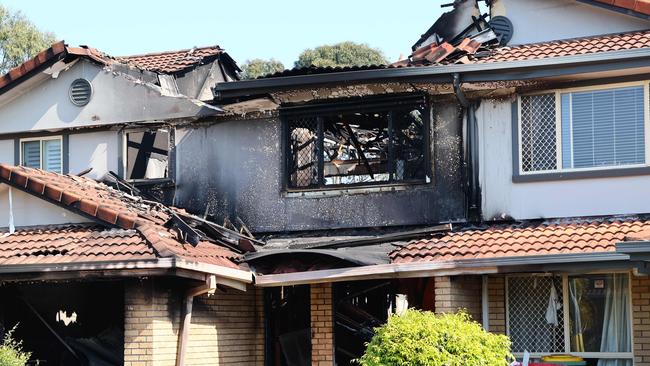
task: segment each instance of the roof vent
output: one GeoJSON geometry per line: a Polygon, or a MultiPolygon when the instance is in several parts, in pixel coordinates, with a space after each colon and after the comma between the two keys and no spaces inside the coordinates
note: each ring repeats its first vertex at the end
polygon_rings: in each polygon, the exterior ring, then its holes
{"type": "Polygon", "coordinates": [[[77,106],[84,106],[88,104],[90,100],[92,92],[92,87],[89,81],[85,79],[80,78],[73,81],[70,87],[69,93],[70,99],[73,104],[77,106]]]}
{"type": "Polygon", "coordinates": [[[505,46],[512,38],[514,30],[512,22],[505,16],[494,16],[489,22],[490,26],[500,39],[500,45],[505,46]]]}

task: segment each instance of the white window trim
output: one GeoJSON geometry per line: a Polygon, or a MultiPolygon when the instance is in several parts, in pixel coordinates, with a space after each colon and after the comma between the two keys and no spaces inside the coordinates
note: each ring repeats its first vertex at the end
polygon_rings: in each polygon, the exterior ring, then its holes
{"type": "MultiPolygon", "coordinates": [[[[562,278],[562,293],[563,303],[562,307],[565,344],[565,353],[581,357],[587,359],[634,359],[634,347],[635,343],[634,334],[634,322],[632,288],[632,274],[628,271],[599,271],[601,272],[553,274],[548,273],[530,274],[517,274],[507,275],[505,279],[505,311],[506,333],[509,337],[510,333],[509,298],[509,278],[514,277],[537,276],[556,276],[562,278]],[[575,276],[599,274],[619,274],[624,273],[628,275],[628,286],[630,326],[631,346],[632,352],[570,352],[570,323],[568,287],[568,280],[570,276],[575,276]]],[[[550,355],[548,353],[530,353],[531,358],[539,358],[550,355]]],[[[512,353],[516,358],[520,359],[525,355],[522,353],[512,353]]]]}
{"type": "Polygon", "coordinates": [[[23,157],[23,143],[25,142],[40,141],[40,164],[39,169],[43,169],[43,150],[44,152],[43,146],[45,141],[49,141],[58,140],[60,143],[61,148],[60,151],[61,151],[60,155],[61,169],[58,173],[63,174],[64,165],[63,148],[63,136],[60,135],[56,136],[39,137],[27,138],[21,138],[19,141],[19,162],[21,166],[24,164],[23,157]]]}
{"type": "Polygon", "coordinates": [[[555,173],[616,170],[632,168],[650,167],[650,161],[650,81],[641,81],[598,85],[592,86],[557,89],[553,89],[524,94],[517,97],[517,122],[518,174],[522,176],[531,175],[539,175],[555,173]],[[562,131],[561,118],[562,114],[561,103],[561,93],[567,93],[602,90],[629,87],[634,86],[643,86],[644,114],[645,164],[632,164],[582,168],[562,168],[562,131]],[[552,170],[528,171],[523,171],[522,148],[522,125],[521,100],[522,96],[526,96],[543,95],[544,94],[555,94],[556,128],[556,169],[552,170]]]}

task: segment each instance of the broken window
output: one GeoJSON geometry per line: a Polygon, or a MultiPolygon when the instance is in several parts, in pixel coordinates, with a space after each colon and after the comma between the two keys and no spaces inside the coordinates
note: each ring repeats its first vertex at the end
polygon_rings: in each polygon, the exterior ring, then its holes
{"type": "Polygon", "coordinates": [[[169,177],[170,130],[160,128],[159,129],[147,130],[130,131],[126,133],[126,178],[131,180],[146,179],[163,179],[169,177]]]}
{"type": "Polygon", "coordinates": [[[366,108],[362,99],[356,105],[338,110],[335,104],[330,110],[320,109],[311,113],[300,113],[286,116],[288,130],[288,188],[318,188],[351,185],[380,184],[399,182],[421,182],[426,180],[427,173],[428,117],[424,98],[419,97],[410,103],[387,103],[366,108]]]}

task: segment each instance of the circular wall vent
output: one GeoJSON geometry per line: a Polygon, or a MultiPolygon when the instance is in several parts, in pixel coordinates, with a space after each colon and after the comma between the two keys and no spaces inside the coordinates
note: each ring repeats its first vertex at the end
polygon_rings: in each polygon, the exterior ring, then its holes
{"type": "Polygon", "coordinates": [[[514,30],[512,22],[505,16],[494,16],[489,22],[490,26],[496,34],[496,35],[500,37],[500,45],[506,45],[512,38],[514,30]]]}
{"type": "Polygon", "coordinates": [[[77,106],[84,106],[88,104],[90,100],[92,93],[92,87],[89,81],[85,79],[80,78],[73,81],[70,87],[69,93],[70,99],[73,104],[77,106]]]}

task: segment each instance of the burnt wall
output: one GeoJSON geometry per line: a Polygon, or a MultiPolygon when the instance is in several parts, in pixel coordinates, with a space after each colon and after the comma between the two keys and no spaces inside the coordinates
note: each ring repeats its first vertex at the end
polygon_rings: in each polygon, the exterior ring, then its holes
{"type": "Polygon", "coordinates": [[[220,223],[226,217],[232,219],[238,216],[255,232],[270,232],[382,226],[423,225],[465,218],[465,200],[461,180],[462,122],[458,119],[459,111],[455,103],[435,103],[432,108],[431,145],[432,176],[428,184],[400,186],[393,191],[377,191],[377,187],[367,190],[358,188],[332,193],[318,197],[289,194],[283,191],[281,133],[280,119],[223,122],[207,126],[196,126],[180,133],[177,139],[177,187],[174,204],[201,215],[206,213],[220,223]]]}

